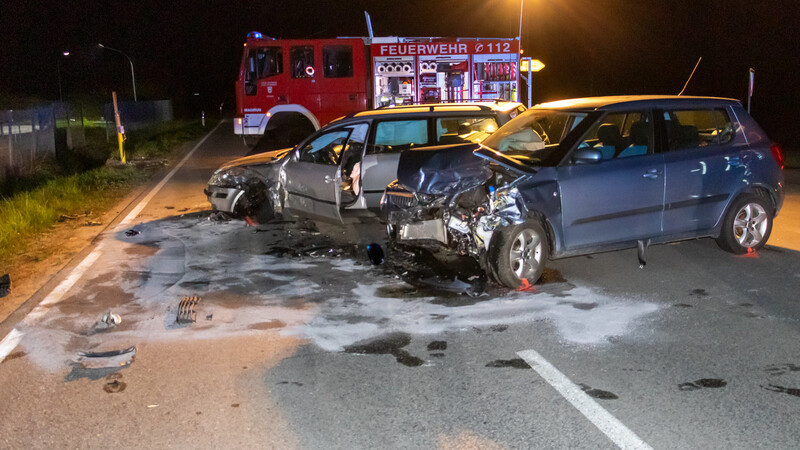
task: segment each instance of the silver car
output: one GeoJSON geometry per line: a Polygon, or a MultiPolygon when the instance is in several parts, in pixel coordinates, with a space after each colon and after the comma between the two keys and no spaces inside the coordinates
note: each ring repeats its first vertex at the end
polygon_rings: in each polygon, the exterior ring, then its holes
{"type": "Polygon", "coordinates": [[[330,123],[294,147],[241,158],[227,163],[212,175],[205,193],[214,210],[237,216],[255,216],[261,221],[267,220],[277,213],[289,213],[319,219],[341,221],[342,209],[378,208],[386,185],[396,178],[400,153],[413,148],[435,145],[442,146],[479,141],[526,109],[522,104],[511,102],[468,103],[402,106],[354,113],[330,123]]]}

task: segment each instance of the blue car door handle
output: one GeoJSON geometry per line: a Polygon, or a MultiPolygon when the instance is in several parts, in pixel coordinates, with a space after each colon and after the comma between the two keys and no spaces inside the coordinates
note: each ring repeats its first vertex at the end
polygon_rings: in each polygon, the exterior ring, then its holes
{"type": "Polygon", "coordinates": [[[654,179],[658,178],[661,173],[661,172],[656,169],[648,169],[643,175],[644,178],[654,179]]]}

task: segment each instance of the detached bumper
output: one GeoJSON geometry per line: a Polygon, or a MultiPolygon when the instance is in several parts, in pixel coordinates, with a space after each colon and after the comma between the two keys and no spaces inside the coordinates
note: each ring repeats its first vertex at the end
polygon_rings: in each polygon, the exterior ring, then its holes
{"type": "Polygon", "coordinates": [[[204,191],[208,200],[211,204],[213,210],[222,212],[233,213],[236,203],[244,193],[244,190],[233,188],[224,188],[222,187],[209,185],[204,191]]]}

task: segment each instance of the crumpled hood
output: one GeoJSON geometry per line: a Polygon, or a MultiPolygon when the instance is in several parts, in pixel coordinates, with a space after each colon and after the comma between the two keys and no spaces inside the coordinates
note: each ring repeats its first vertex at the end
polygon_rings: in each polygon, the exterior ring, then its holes
{"type": "Polygon", "coordinates": [[[479,144],[456,144],[453,145],[430,147],[405,151],[400,156],[397,175],[399,184],[409,191],[426,194],[443,195],[452,195],[482,184],[492,176],[492,172],[489,167],[489,161],[472,153],[479,148],[479,144]]]}
{"type": "Polygon", "coordinates": [[[238,166],[249,166],[267,164],[277,161],[283,157],[293,149],[291,147],[282,149],[261,153],[236,159],[225,163],[221,168],[223,169],[238,166]]]}

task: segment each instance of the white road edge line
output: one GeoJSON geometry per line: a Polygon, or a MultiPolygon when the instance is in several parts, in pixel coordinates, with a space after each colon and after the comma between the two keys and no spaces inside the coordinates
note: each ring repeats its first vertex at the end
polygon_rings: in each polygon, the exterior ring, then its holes
{"type": "MultiPolygon", "coordinates": [[[[65,295],[95,262],[102,252],[105,241],[101,241],[94,250],[90,253],[71,271],[69,275],[48,294],[22,321],[36,320],[44,316],[51,307],[61,301],[65,295]]],[[[223,122],[223,119],[201,139],[185,156],[133,209],[116,227],[115,231],[127,227],[160,190],[185,163],[193,154],[223,122]]],[[[16,348],[24,334],[15,327],[0,343],[0,363],[16,348]]]]}
{"type": "Polygon", "coordinates": [[[615,444],[622,449],[647,449],[652,450],[652,447],[645,442],[632,431],[590,397],[535,350],[531,349],[517,352],[517,355],[530,365],[534,370],[615,444]]]}

